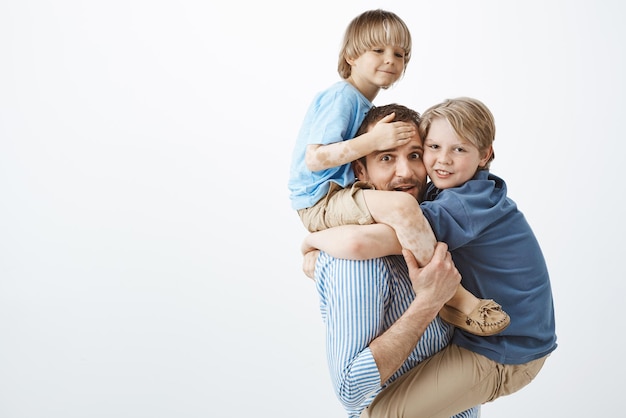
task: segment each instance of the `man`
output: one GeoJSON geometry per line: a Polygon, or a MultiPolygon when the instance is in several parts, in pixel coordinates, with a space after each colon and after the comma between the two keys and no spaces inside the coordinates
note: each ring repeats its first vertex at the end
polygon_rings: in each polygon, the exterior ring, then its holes
{"type": "MultiPolygon", "coordinates": [[[[461,280],[444,243],[438,243],[434,256],[429,264],[420,269],[412,255],[405,252],[405,258],[394,256],[364,260],[351,260],[335,258],[323,252],[319,253],[315,269],[315,281],[320,297],[321,313],[326,326],[327,359],[335,392],[351,418],[359,417],[363,411],[385,387],[421,362],[446,346],[452,335],[452,328],[440,320],[437,313],[452,296],[461,280]]],[[[426,182],[426,171],[421,158],[423,148],[421,140],[418,135],[401,147],[371,154],[352,164],[358,179],[380,190],[399,190],[413,195],[416,199],[421,196],[426,182]]],[[[399,104],[371,109],[360,128],[366,130],[387,114],[395,112],[395,120],[410,121],[418,125],[419,114],[399,104]]],[[[479,407],[475,407],[456,416],[459,417],[478,417],[479,407]]],[[[310,252],[305,259],[305,271],[310,271],[310,262],[317,253],[310,252]]],[[[303,251],[316,246],[312,240],[303,245],[303,251]]],[[[378,223],[374,228],[389,228],[378,223]]]]}

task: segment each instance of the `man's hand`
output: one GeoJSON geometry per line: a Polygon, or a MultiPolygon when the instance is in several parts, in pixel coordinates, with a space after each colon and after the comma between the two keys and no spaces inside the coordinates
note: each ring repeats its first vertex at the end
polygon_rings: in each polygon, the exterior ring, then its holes
{"type": "Polygon", "coordinates": [[[427,302],[430,304],[435,304],[437,311],[454,295],[461,280],[461,276],[455,266],[450,254],[446,243],[438,242],[433,256],[430,262],[423,268],[419,268],[416,260],[410,251],[403,249],[403,255],[407,264],[412,285],[417,297],[420,298],[422,303],[427,302]]]}
{"type": "Polygon", "coordinates": [[[303,256],[303,271],[308,278],[314,279],[314,274],[316,262],[319,254],[319,250],[311,250],[313,251],[306,252],[303,256]]]}
{"type": "Polygon", "coordinates": [[[420,268],[415,258],[409,250],[403,250],[403,254],[409,270],[409,274],[416,296],[410,306],[395,323],[390,326],[384,333],[370,342],[369,347],[377,365],[381,379],[381,384],[385,382],[393,375],[409,356],[426,329],[446,302],[453,296],[460,282],[461,276],[454,265],[445,243],[437,243],[434,254],[430,262],[425,267],[420,268]]]}

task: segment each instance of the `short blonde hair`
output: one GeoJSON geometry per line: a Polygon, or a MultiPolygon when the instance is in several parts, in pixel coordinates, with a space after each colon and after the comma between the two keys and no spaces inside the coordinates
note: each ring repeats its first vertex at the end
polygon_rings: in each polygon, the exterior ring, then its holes
{"type": "Polygon", "coordinates": [[[350,78],[351,72],[351,66],[346,59],[355,59],[373,47],[391,45],[399,47],[404,50],[404,71],[410,59],[412,43],[410,32],[407,26],[403,20],[395,14],[391,12],[378,9],[364,12],[353,19],[346,29],[340,51],[338,63],[338,73],[344,79],[350,78]]]}
{"type": "MultiPolygon", "coordinates": [[[[448,99],[427,109],[423,114],[419,128],[420,136],[424,139],[427,137],[432,121],[438,118],[442,118],[448,121],[458,136],[470,142],[477,147],[481,154],[487,152],[495,140],[496,127],[493,115],[486,105],[479,100],[467,97],[460,97],[453,99],[448,99]]],[[[492,152],[491,156],[484,167],[481,169],[489,169],[490,163],[495,157],[495,153],[492,152]]]]}

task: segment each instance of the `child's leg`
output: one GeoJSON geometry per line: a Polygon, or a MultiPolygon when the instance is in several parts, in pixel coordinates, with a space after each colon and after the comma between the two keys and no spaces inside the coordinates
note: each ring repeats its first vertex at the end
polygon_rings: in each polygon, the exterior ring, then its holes
{"type": "MultiPolygon", "coordinates": [[[[410,194],[391,191],[363,190],[366,203],[375,222],[387,224],[393,228],[402,247],[412,252],[420,266],[426,265],[432,257],[436,243],[436,239],[430,225],[424,216],[416,199],[410,194]]],[[[441,312],[441,318],[455,326],[477,335],[492,335],[502,331],[510,323],[510,319],[498,304],[490,300],[483,300],[476,297],[460,285],[455,295],[444,307],[441,312]]]]}
{"type": "Polygon", "coordinates": [[[398,417],[423,417],[448,418],[465,410],[489,401],[502,383],[498,371],[498,364],[478,354],[451,344],[432,356],[428,358],[401,376],[380,393],[361,416],[369,418],[398,417]]]}
{"type": "Polygon", "coordinates": [[[460,285],[459,285],[455,294],[446,304],[447,305],[453,307],[462,312],[466,313],[470,313],[477,305],[481,300],[475,296],[470,292],[460,285]]]}
{"type": "Polygon", "coordinates": [[[369,407],[362,413],[361,417],[374,418],[395,416],[447,418],[470,408],[516,392],[528,385],[541,369],[545,361],[546,357],[519,365],[508,365],[498,364],[488,358],[455,345],[451,344],[424,361],[397,379],[378,395],[369,407]]]}
{"type": "Polygon", "coordinates": [[[433,256],[436,243],[436,239],[428,222],[424,216],[415,197],[407,193],[401,193],[393,191],[363,190],[364,197],[368,208],[375,222],[386,224],[393,228],[402,247],[412,252],[420,267],[426,265],[433,256]]]}

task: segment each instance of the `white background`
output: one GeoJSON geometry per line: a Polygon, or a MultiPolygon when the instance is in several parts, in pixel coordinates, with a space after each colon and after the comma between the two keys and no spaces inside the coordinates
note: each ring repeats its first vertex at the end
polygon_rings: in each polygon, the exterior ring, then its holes
{"type": "Polygon", "coordinates": [[[620,1],[316,1],[312,2],[163,0],[58,1],[4,0],[0,8],[0,418],[279,417],[345,417],[331,389],[324,356],[323,330],[313,283],[302,274],[299,246],[305,232],[288,201],[287,180],[292,147],[306,108],[316,92],[337,81],[336,56],[346,24],[361,11],[381,7],[396,12],[408,23],[414,38],[414,53],[403,81],[374,100],[376,104],[399,102],[421,111],[444,98],[466,95],[482,99],[494,112],[498,129],[492,171],[507,180],[510,193],[535,229],[550,268],[557,316],[558,347],[536,380],[521,392],[482,407],[484,417],[616,416],[622,413],[624,303],[624,228],[622,202],[626,148],[622,124],[626,108],[624,11],[620,1]]]}

